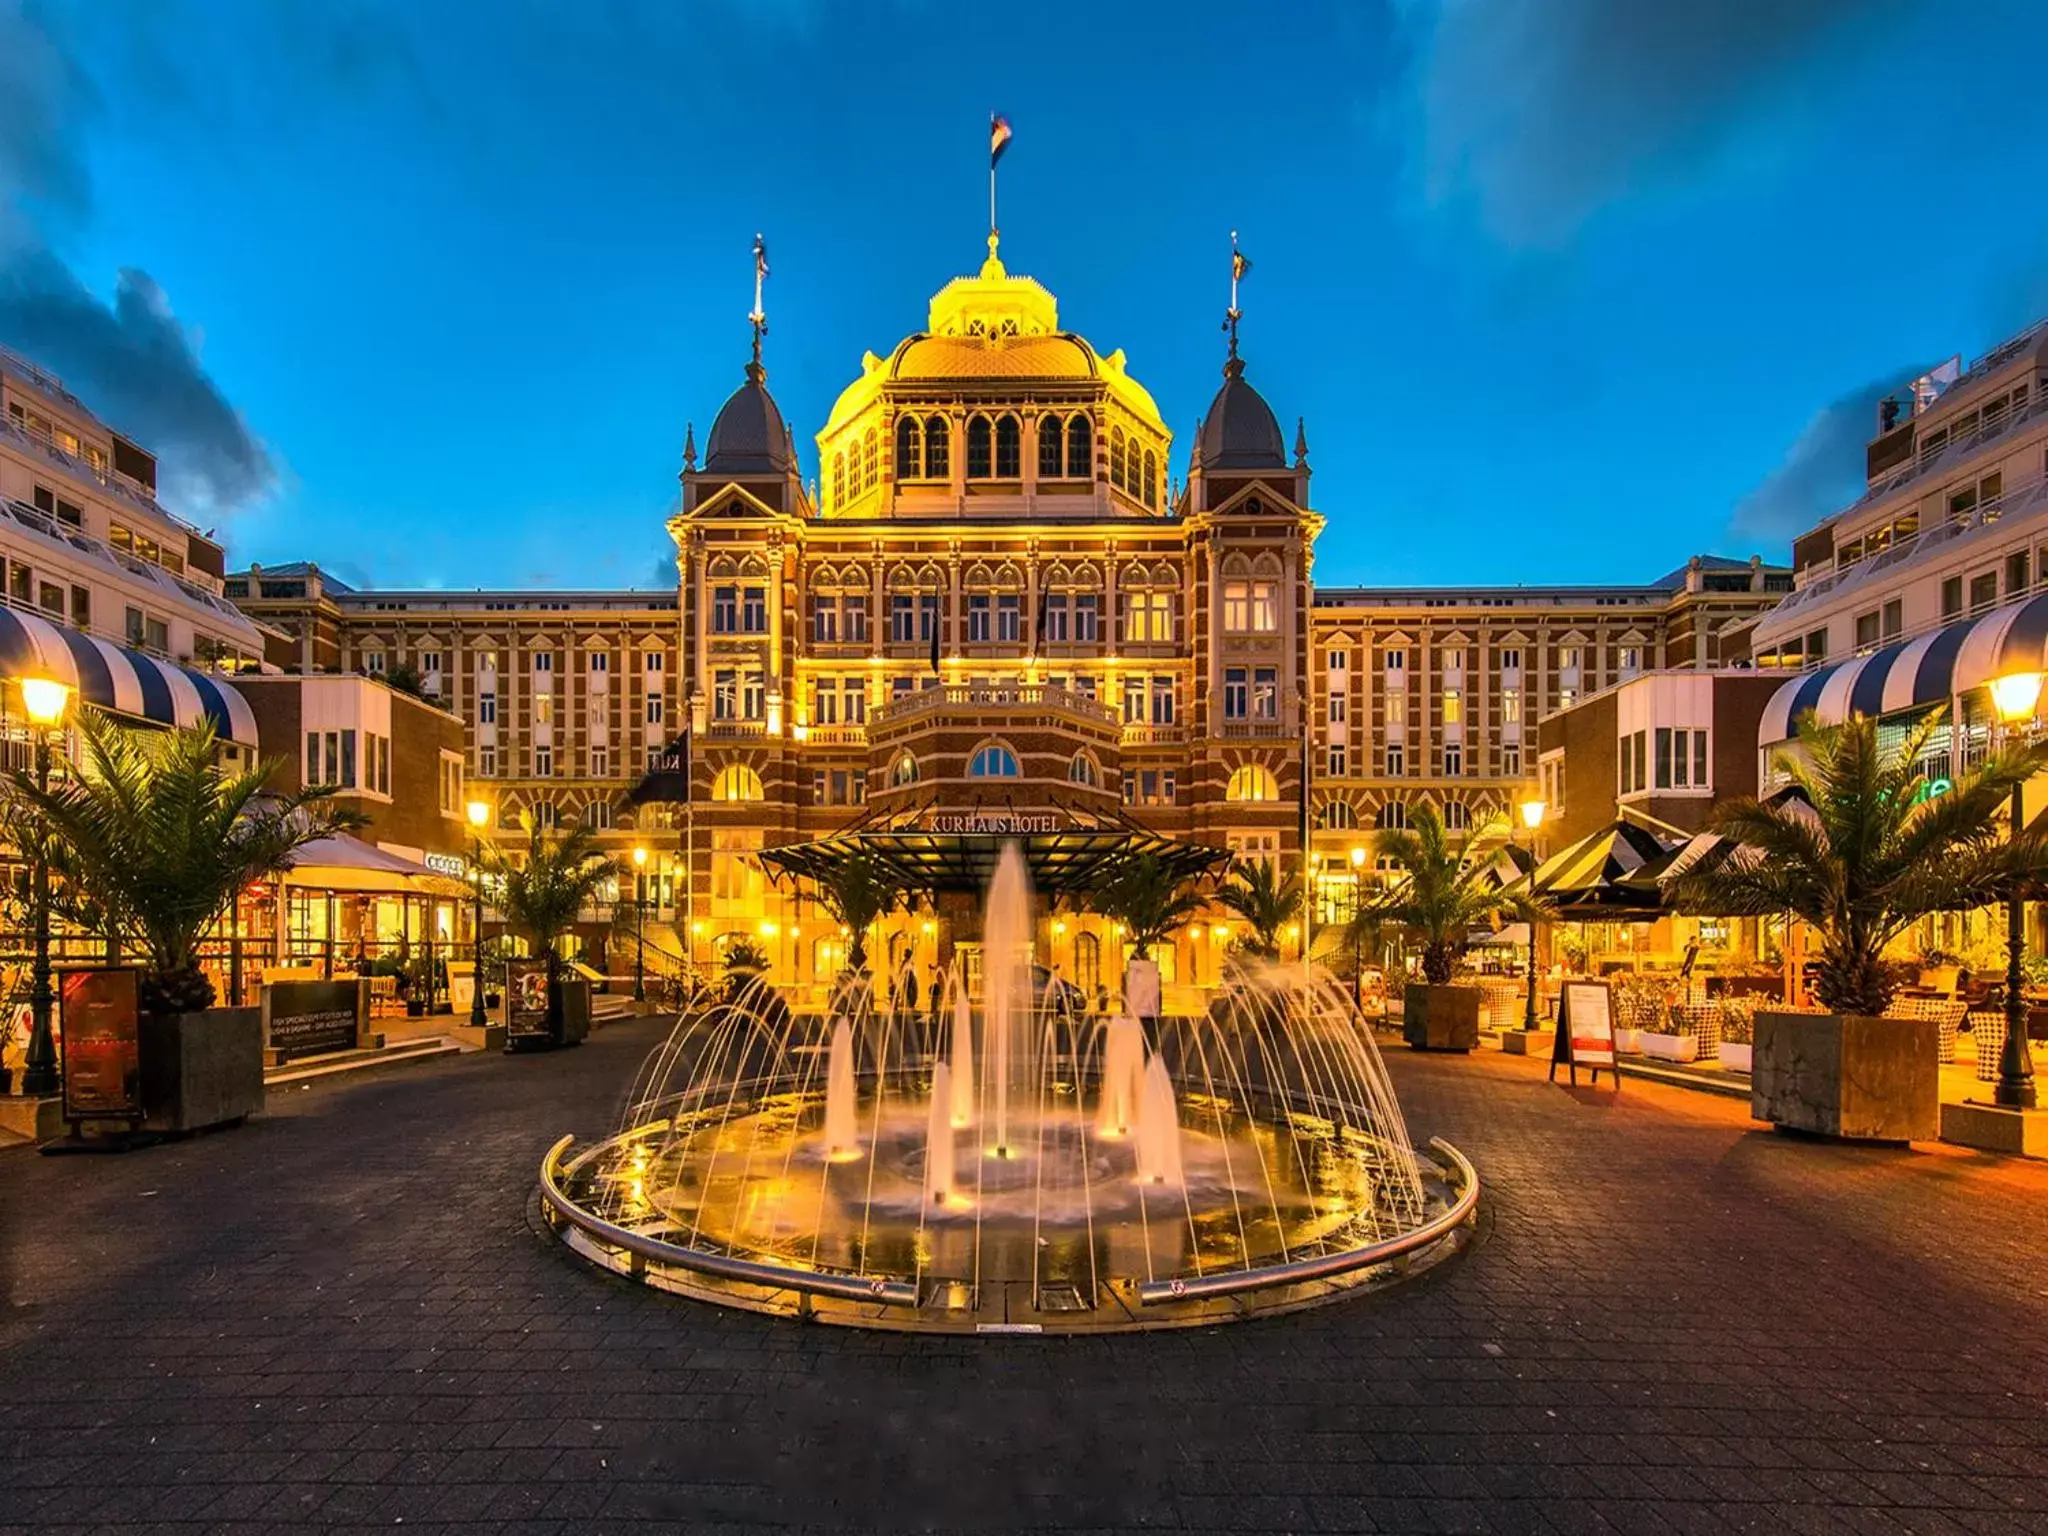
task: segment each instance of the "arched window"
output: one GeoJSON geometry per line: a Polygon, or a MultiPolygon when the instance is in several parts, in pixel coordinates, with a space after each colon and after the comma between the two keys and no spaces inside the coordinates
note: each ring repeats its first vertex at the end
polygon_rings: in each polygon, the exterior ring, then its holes
{"type": "Polygon", "coordinates": [[[862,493],[872,490],[879,482],[879,437],[877,429],[870,427],[864,436],[863,449],[862,493]]]}
{"type": "Polygon", "coordinates": [[[1226,799],[1232,802],[1270,802],[1279,799],[1277,782],[1271,770],[1261,765],[1248,764],[1239,767],[1232,774],[1227,786],[1226,799]]]}
{"type": "Polygon", "coordinates": [[[832,491],[833,503],[835,507],[843,505],[847,498],[847,491],[844,454],[834,453],[832,465],[832,491]]]}
{"type": "Polygon", "coordinates": [[[1069,478],[1082,479],[1092,477],[1092,437],[1089,419],[1085,416],[1075,416],[1067,423],[1066,460],[1066,473],[1069,478]]]}
{"type": "Polygon", "coordinates": [[[995,478],[1002,480],[1021,478],[1021,428],[1017,417],[1007,415],[997,420],[995,434],[995,478]]]}
{"type": "Polygon", "coordinates": [[[1126,449],[1124,434],[1120,428],[1113,428],[1110,439],[1110,477],[1112,485],[1119,489],[1124,489],[1126,476],[1125,471],[1126,449]]]}
{"type": "Polygon", "coordinates": [[[765,798],[762,780],[756,770],[744,764],[734,764],[720,771],[713,782],[712,797],[715,801],[742,802],[759,802],[765,798]]]}
{"type": "Polygon", "coordinates": [[[1454,800],[1446,803],[1443,810],[1443,822],[1446,830],[1463,832],[1469,829],[1471,822],[1470,808],[1463,802],[1454,800]]]}
{"type": "Polygon", "coordinates": [[[1320,825],[1324,830],[1351,830],[1357,828],[1358,820],[1355,807],[1347,801],[1334,800],[1325,803],[1321,810],[1320,825]]]}
{"type": "Polygon", "coordinates": [[[949,452],[949,424],[943,416],[933,415],[925,422],[925,476],[931,479],[945,479],[950,475],[949,452]]]}
{"type": "Polygon", "coordinates": [[[1021,769],[1015,753],[1008,747],[996,742],[980,747],[973,755],[967,768],[969,777],[992,777],[1013,778],[1021,776],[1021,769]]]}
{"type": "Polygon", "coordinates": [[[1390,801],[1383,804],[1378,810],[1378,827],[1383,830],[1403,830],[1409,825],[1405,803],[1398,801],[1390,801]]]}
{"type": "Polygon", "coordinates": [[[1101,779],[1100,770],[1093,758],[1085,752],[1076,753],[1070,764],[1069,777],[1071,782],[1090,787],[1099,787],[1101,779]]]}
{"type": "Polygon", "coordinates": [[[984,417],[976,416],[968,423],[966,472],[968,479],[990,479],[992,467],[992,430],[990,422],[984,417]]]}
{"type": "Polygon", "coordinates": [[[895,474],[898,481],[902,481],[920,478],[922,473],[922,433],[920,423],[913,416],[899,419],[896,429],[896,457],[895,474]]]}
{"type": "Polygon", "coordinates": [[[919,781],[920,773],[917,761],[914,756],[906,752],[899,755],[892,764],[889,777],[892,784],[897,786],[913,784],[919,781]]]}
{"type": "Polygon", "coordinates": [[[1061,477],[1064,460],[1061,421],[1056,416],[1046,415],[1038,423],[1038,476],[1042,479],[1057,479],[1061,477]]]}
{"type": "Polygon", "coordinates": [[[1147,449],[1143,456],[1143,476],[1142,495],[1144,503],[1149,509],[1158,505],[1158,485],[1157,462],[1154,450],[1147,449]]]}

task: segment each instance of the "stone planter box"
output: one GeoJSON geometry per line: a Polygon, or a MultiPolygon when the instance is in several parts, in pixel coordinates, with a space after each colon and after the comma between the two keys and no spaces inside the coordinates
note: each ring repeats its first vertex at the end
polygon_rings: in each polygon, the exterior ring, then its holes
{"type": "Polygon", "coordinates": [[[1717,1047],[1717,1056],[1722,1067],[1727,1070],[1745,1073],[1752,1072],[1753,1048],[1749,1043],[1722,1042],[1717,1047]]]}
{"type": "Polygon", "coordinates": [[[1469,1051],[1477,1047],[1479,1019],[1485,996],[1480,989],[1454,986],[1408,985],[1404,994],[1403,1036],[1407,1044],[1415,1049],[1469,1051]]]}
{"type": "Polygon", "coordinates": [[[239,1122],[264,1107],[264,1027],[261,1007],[219,1009],[142,1019],[139,1032],[139,1057],[144,1130],[184,1132],[239,1122]]]}
{"type": "Polygon", "coordinates": [[[1779,1127],[1835,1137],[1896,1143],[1937,1138],[1940,1131],[1938,1028],[1937,1021],[1758,1011],[1755,1017],[1751,1099],[1753,1116],[1779,1127]]]}
{"type": "Polygon", "coordinates": [[[1642,1050],[1642,1039],[1643,1033],[1640,1029],[1616,1027],[1614,1031],[1616,1054],[1640,1054],[1642,1050]]]}
{"type": "Polygon", "coordinates": [[[1640,1035],[1639,1046],[1641,1054],[1649,1058],[1677,1063],[1690,1063],[1698,1057],[1698,1041],[1693,1035],[1644,1031],[1640,1035]]]}

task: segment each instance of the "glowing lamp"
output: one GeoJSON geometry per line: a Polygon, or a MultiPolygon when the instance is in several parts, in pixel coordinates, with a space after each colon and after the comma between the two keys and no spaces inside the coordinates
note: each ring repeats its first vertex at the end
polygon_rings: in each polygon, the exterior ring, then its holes
{"type": "Polygon", "coordinates": [[[647,849],[643,846],[636,846],[632,851],[632,861],[636,866],[644,867],[647,859],[647,849]]]}
{"type": "Polygon", "coordinates": [[[1065,935],[1066,927],[1065,921],[1055,920],[1052,925],[1052,931],[1055,936],[1065,935]]]}
{"type": "Polygon", "coordinates": [[[60,724],[66,711],[72,690],[68,685],[52,679],[36,677],[24,677],[20,681],[24,707],[31,723],[48,730],[60,724]]]}
{"type": "MultiPolygon", "coordinates": [[[[2030,718],[2035,712],[2043,686],[2043,674],[2039,672],[2018,672],[2004,675],[1992,680],[1989,686],[1996,711],[2001,720],[2011,723],[2030,718]]],[[[25,695],[29,684],[24,680],[25,695]]]]}
{"type": "Polygon", "coordinates": [[[704,931],[704,924],[700,921],[693,921],[691,924],[691,932],[693,936],[701,936],[704,931]]]}
{"type": "Polygon", "coordinates": [[[764,919],[759,924],[759,935],[765,938],[774,938],[779,931],[777,924],[771,920],[764,919]]]}
{"type": "Polygon", "coordinates": [[[1229,937],[1229,927],[1225,924],[1219,923],[1213,926],[1212,935],[1217,941],[1229,937]]]}
{"type": "Polygon", "coordinates": [[[1354,846],[1349,853],[1350,861],[1354,869],[1360,868],[1364,865],[1367,856],[1366,849],[1361,846],[1354,846]]]}
{"type": "Polygon", "coordinates": [[[490,807],[488,803],[480,800],[470,800],[466,806],[467,820],[472,827],[481,830],[487,826],[490,818],[490,807]]]}
{"type": "Polygon", "coordinates": [[[926,920],[921,925],[921,933],[926,936],[930,936],[936,933],[936,926],[934,922],[930,920],[926,920]]]}
{"type": "MultiPolygon", "coordinates": [[[[1541,799],[1529,799],[1521,802],[1518,808],[1524,827],[1532,831],[1540,826],[1547,810],[1546,802],[1541,799]]],[[[2037,676],[2036,685],[2038,691],[2039,680],[2037,676]]]]}

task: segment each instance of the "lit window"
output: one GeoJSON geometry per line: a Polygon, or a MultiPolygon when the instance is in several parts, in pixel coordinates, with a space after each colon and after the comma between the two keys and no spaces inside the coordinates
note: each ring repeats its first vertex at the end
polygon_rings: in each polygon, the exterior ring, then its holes
{"type": "Polygon", "coordinates": [[[949,475],[949,425],[944,417],[935,415],[925,422],[925,450],[924,473],[927,479],[946,479],[949,475]]]}
{"type": "Polygon", "coordinates": [[[991,777],[1012,778],[1021,776],[1020,765],[1014,752],[1001,744],[990,744],[978,749],[970,760],[968,774],[972,777],[991,777]]]}
{"type": "Polygon", "coordinates": [[[897,785],[909,785],[919,781],[920,771],[916,759],[908,753],[898,755],[892,766],[890,774],[891,782],[897,785]]]}
{"type": "Polygon", "coordinates": [[[1092,435],[1089,419],[1083,415],[1070,418],[1067,427],[1066,454],[1066,474],[1068,478],[1082,479],[1092,477],[1092,435]]]}
{"type": "Polygon", "coordinates": [[[1271,770],[1261,765],[1247,764],[1234,770],[1227,785],[1226,796],[1227,801],[1244,803],[1276,801],[1279,797],[1277,781],[1271,770]]]}
{"type": "Polygon", "coordinates": [[[721,770],[714,779],[711,796],[715,801],[738,802],[759,802],[765,799],[764,786],[759,774],[754,768],[744,764],[733,764],[721,770]]]}
{"type": "Polygon", "coordinates": [[[1462,723],[1462,702],[1461,691],[1456,688],[1446,688],[1443,695],[1443,720],[1446,725],[1462,723]]]}

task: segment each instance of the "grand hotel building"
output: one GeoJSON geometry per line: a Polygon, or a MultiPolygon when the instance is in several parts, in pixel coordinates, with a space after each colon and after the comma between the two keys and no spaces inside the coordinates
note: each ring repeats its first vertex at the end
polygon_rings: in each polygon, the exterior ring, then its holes
{"type": "MultiPolygon", "coordinates": [[[[1055,297],[1035,280],[1007,273],[991,237],[987,262],[934,295],[925,325],[883,354],[867,353],[817,435],[812,483],[756,351],[702,446],[685,440],[672,591],[356,591],[306,563],[231,574],[226,593],[272,632],[270,660],[289,669],[382,672],[408,665],[465,725],[471,774],[496,798],[499,836],[518,839],[521,815],[589,822],[620,847],[648,845],[660,931],[707,962],[737,932],[765,938],[779,978],[801,988],[834,973],[844,940],[777,870],[772,851],[855,833],[947,839],[948,857],[984,860],[1004,830],[1030,833],[1035,849],[1133,831],[1296,862],[1305,828],[1329,917],[1355,889],[1355,849],[1429,799],[1458,827],[1504,811],[1533,779],[1537,717],[1641,670],[1721,664],[1721,641],[1791,589],[1788,570],[1701,557],[1641,586],[1316,588],[1313,554],[1329,513],[1314,507],[1308,446],[1299,424],[1291,446],[1232,343],[1220,386],[1173,484],[1173,435],[1124,358],[1060,327],[1055,297]],[[687,728],[691,802],[628,808],[632,788],[687,728]]],[[[888,953],[921,969],[973,936],[956,891],[890,925],[888,953]]],[[[1114,935],[1098,920],[1070,910],[1045,919],[1046,954],[1085,984],[1115,979],[1114,935]]],[[[1160,958],[1170,983],[1199,986],[1215,976],[1224,930],[1195,924],[1160,958]]]]}

